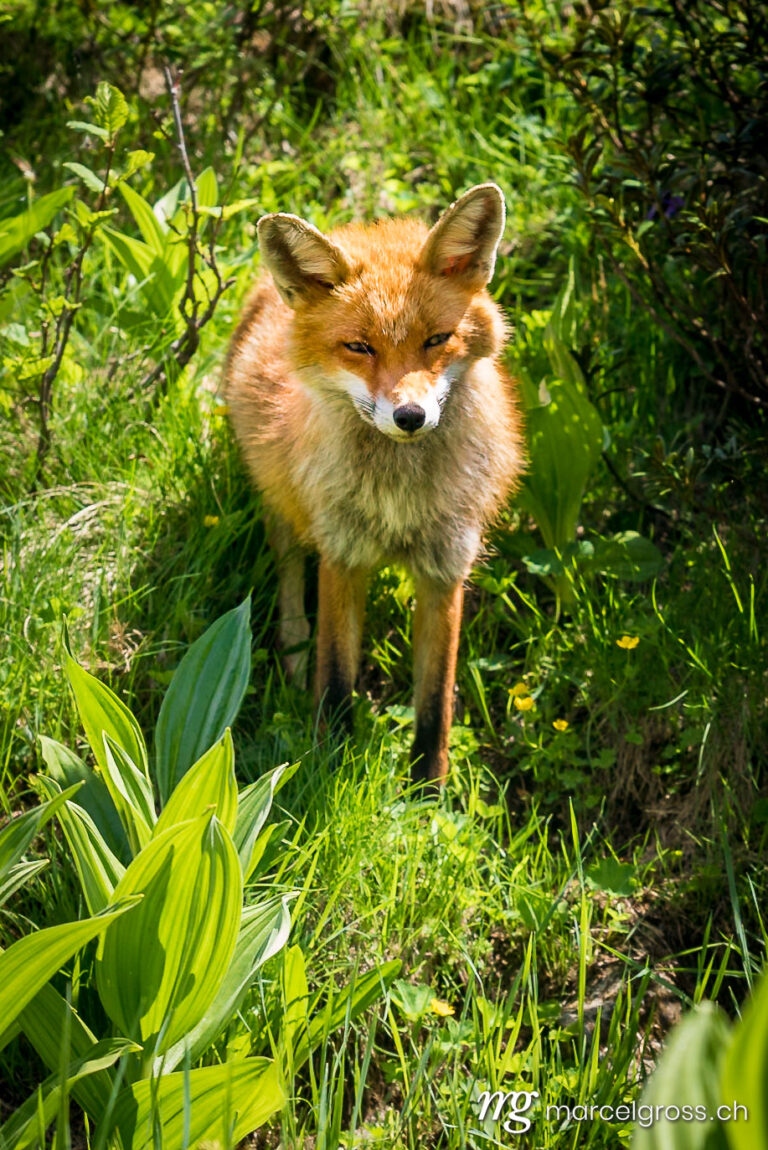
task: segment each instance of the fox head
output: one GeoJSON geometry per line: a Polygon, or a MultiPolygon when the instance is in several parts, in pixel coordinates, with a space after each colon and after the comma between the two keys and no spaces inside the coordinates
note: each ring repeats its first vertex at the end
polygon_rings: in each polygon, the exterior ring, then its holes
{"type": "Polygon", "coordinates": [[[290,336],[291,366],[305,383],[346,405],[353,404],[361,418],[395,440],[413,441],[437,428],[450,394],[474,361],[499,353],[505,331],[499,310],[484,289],[492,276],[505,218],[504,198],[496,184],[488,183],[471,188],[448,209],[430,231],[420,222],[408,219],[383,220],[371,225],[351,224],[327,236],[298,216],[280,213],[265,216],[257,224],[262,255],[283,300],[294,312],[290,336]]]}

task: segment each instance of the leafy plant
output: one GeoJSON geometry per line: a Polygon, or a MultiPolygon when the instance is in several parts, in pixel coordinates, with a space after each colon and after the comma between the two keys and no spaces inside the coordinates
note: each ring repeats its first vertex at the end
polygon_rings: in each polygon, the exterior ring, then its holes
{"type": "MultiPolygon", "coordinates": [[[[212,625],[188,650],[176,671],[158,717],[154,770],[163,807],[158,814],[146,743],[133,715],[111,690],[79,666],[66,648],[65,668],[97,767],[96,772],[53,739],[41,741],[48,772],[39,783],[48,800],[10,825],[0,838],[0,865],[4,891],[39,868],[18,862],[35,832],[55,814],[71,849],[89,919],[32,934],[1,956],[4,1018],[18,1022],[53,1073],[0,1129],[0,1141],[11,1150],[19,1150],[53,1120],[69,1092],[88,1114],[101,1141],[119,1134],[126,1148],[160,1143],[168,1149],[217,1137],[225,1145],[239,1141],[285,1103],[285,1082],[335,1026],[368,1006],[398,973],[400,962],[385,964],[330,996],[318,1014],[307,996],[291,993],[291,1006],[271,1021],[280,1058],[253,1056],[216,1066],[194,1066],[231,1022],[260,967],[285,945],[291,925],[286,894],[243,906],[243,888],[258,876],[271,831],[265,827],[275,793],[296,769],[283,765],[238,792],[230,727],[242,701],[250,665],[249,599],[212,625]],[[95,965],[95,990],[114,1031],[97,1039],[74,1008],[51,987],[33,997],[72,954],[99,933],[95,965]],[[125,929],[114,930],[119,916],[133,908],[125,929]],[[62,1069],[62,1043],[70,1059],[62,1069]]],[[[293,948],[292,967],[307,984],[300,950],[293,948]]]]}
{"type": "Polygon", "coordinates": [[[89,166],[78,160],[66,160],[62,167],[76,177],[86,196],[79,196],[71,184],[30,202],[24,212],[0,220],[0,270],[29,248],[29,260],[0,278],[0,324],[23,302],[27,312],[27,324],[12,322],[0,327],[0,349],[3,365],[22,392],[4,397],[7,412],[33,394],[39,422],[33,481],[40,481],[51,440],[50,425],[57,379],[70,376],[78,370],[71,346],[76,324],[84,325],[82,310],[90,308],[88,265],[97,236],[136,284],[143,308],[118,307],[116,318],[127,335],[142,342],[128,354],[146,356],[153,362],[136,387],[139,394],[151,399],[156,384],[162,393],[176,379],[198,349],[201,331],[211,319],[224,292],[235,282],[222,274],[218,261],[218,234],[223,223],[255,201],[249,199],[221,206],[215,172],[209,167],[195,179],[187,155],[180,112],[178,86],[168,70],[167,77],[185,175],[152,206],[128,181],[153,161],[154,153],[139,148],[121,155],[117,147],[129,117],[128,105],[120,89],[102,80],[93,97],[86,97],[92,119],[69,121],[67,127],[90,141],[89,166]],[[142,236],[140,240],[115,226],[115,194],[119,193],[142,236]],[[56,215],[68,207],[62,226],[50,230],[56,215]],[[37,311],[38,325],[29,324],[33,307],[37,311]]]}
{"type": "Polygon", "coordinates": [[[632,1144],[633,1150],[657,1150],[674,1144],[676,1150],[767,1150],[768,1142],[768,980],[764,976],[739,1021],[733,1028],[722,1011],[709,1001],[701,1004],[675,1028],[641,1098],[640,1106],[654,1108],[655,1122],[643,1122],[636,1130],[632,1144]],[[677,1122],[683,1106],[695,1111],[695,1121],[677,1122]]]}
{"type": "Polygon", "coordinates": [[[81,668],[66,650],[67,673],[98,769],[97,775],[51,739],[42,746],[50,775],[40,780],[49,801],[26,817],[25,828],[11,827],[21,849],[44,819],[56,814],[72,850],[84,900],[93,917],[67,928],[51,928],[16,944],[2,959],[4,966],[15,962],[2,993],[16,996],[22,1028],[54,1074],[0,1130],[4,1144],[16,1148],[57,1115],[62,1089],[70,1091],[96,1125],[98,1139],[108,1139],[119,1131],[125,1146],[150,1145],[156,1136],[167,1147],[183,1144],[189,1122],[197,1138],[240,1139],[284,1103],[283,1075],[275,1060],[256,1058],[234,1065],[190,1069],[231,1018],[257,969],[284,945],[291,925],[286,895],[243,907],[243,888],[257,870],[262,851],[252,824],[264,825],[276,788],[289,774],[286,767],[276,768],[266,788],[262,779],[238,795],[229,723],[239,708],[249,661],[249,600],[191,646],[177,671],[178,684],[162,714],[168,739],[176,740],[198,709],[200,650],[204,648],[207,691],[217,703],[189,741],[190,761],[174,775],[175,787],[157,816],[145,742],[133,715],[107,687],[81,668]],[[98,932],[102,935],[96,956],[96,989],[115,1032],[97,1040],[71,1005],[48,986],[44,999],[32,997],[73,951],[98,932]],[[96,820],[74,799],[74,791],[88,787],[96,820]],[[134,908],[126,930],[108,930],[129,906],[134,908]],[[61,1074],[61,1045],[69,1034],[71,1062],[61,1074]],[[47,957],[35,979],[29,980],[29,966],[39,952],[47,957]],[[114,837],[117,813],[119,858],[107,844],[105,834],[114,837]],[[29,986],[23,997],[19,994],[17,968],[29,986]],[[81,779],[62,792],[59,782],[77,775],[81,779]],[[231,1112],[222,1114],[221,1091],[229,1097],[231,1112]],[[257,791],[261,800],[257,807],[249,800],[257,791]],[[187,1069],[173,1073],[183,1060],[187,1069]]]}
{"type": "MultiPolygon", "coordinates": [[[[529,468],[516,502],[535,519],[545,545],[543,549],[532,547],[526,539],[521,539],[520,548],[526,568],[549,583],[561,603],[572,604],[575,596],[573,574],[600,574],[642,581],[658,573],[662,557],[653,543],[633,531],[620,532],[609,539],[576,539],[585,492],[600,457],[606,435],[600,415],[588,396],[587,383],[573,350],[576,340],[576,281],[574,264],[571,260],[568,276],[549,314],[543,313],[528,319],[529,342],[541,344],[548,370],[535,382],[528,367],[518,366],[528,434],[529,468]]],[[[541,354],[530,360],[532,367],[543,364],[541,354]]]]}

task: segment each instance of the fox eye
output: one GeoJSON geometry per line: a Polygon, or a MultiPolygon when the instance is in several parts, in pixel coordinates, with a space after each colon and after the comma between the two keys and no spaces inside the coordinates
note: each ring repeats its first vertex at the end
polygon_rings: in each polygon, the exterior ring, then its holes
{"type": "Polygon", "coordinates": [[[453,333],[451,331],[446,333],[442,333],[436,334],[427,339],[423,345],[426,350],[446,343],[451,337],[453,333]]]}
{"type": "Polygon", "coordinates": [[[373,356],[375,353],[373,348],[365,342],[359,341],[353,341],[351,342],[345,342],[344,347],[351,352],[358,354],[361,354],[373,356]]]}

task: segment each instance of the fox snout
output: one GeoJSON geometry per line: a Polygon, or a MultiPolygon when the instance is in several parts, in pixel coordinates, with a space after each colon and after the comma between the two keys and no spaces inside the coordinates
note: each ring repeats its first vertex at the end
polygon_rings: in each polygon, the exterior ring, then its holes
{"type": "Polygon", "coordinates": [[[435,429],[439,424],[444,404],[448,396],[451,381],[449,373],[445,372],[435,378],[426,372],[413,372],[404,376],[388,396],[379,394],[374,401],[373,422],[378,429],[391,437],[401,441],[414,440],[435,429]]]}
{"type": "Polygon", "coordinates": [[[420,429],[424,425],[426,418],[426,413],[424,408],[414,403],[407,403],[395,408],[393,415],[394,422],[399,429],[405,432],[411,433],[420,429]]]}

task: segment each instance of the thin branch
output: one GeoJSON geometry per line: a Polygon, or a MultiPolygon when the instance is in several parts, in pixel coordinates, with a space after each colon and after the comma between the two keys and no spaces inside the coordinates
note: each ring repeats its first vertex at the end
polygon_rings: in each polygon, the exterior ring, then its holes
{"type": "Polygon", "coordinates": [[[215,248],[218,228],[213,225],[207,253],[201,250],[199,241],[200,227],[200,214],[194,177],[186,145],[180,106],[180,83],[166,63],[163,70],[171,103],[177,143],[189,189],[189,204],[187,241],[188,255],[187,277],[184,294],[177,307],[184,322],[184,329],[172,343],[164,356],[141,380],[136,389],[140,394],[155,389],[149,400],[150,407],[166,392],[170,381],[170,370],[172,363],[179,372],[191,361],[199,345],[200,332],[212,318],[221,297],[235,281],[235,277],[223,278],[217,262],[215,248]],[[198,273],[198,258],[213,272],[216,285],[213,295],[207,292],[207,304],[203,312],[195,288],[195,280],[198,273]]]}

